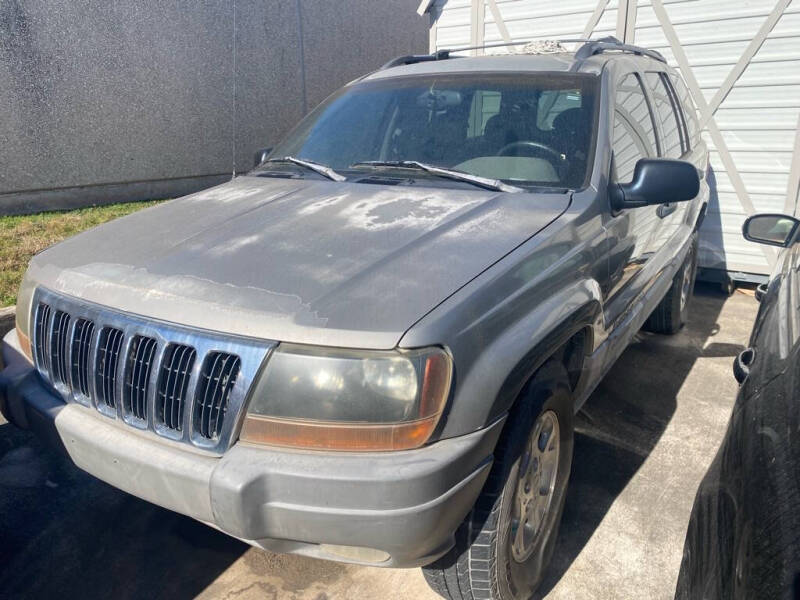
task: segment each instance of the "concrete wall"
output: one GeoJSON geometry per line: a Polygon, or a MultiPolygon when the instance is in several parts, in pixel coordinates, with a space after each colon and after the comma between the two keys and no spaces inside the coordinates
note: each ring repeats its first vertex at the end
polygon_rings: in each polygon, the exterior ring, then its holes
{"type": "Polygon", "coordinates": [[[102,0],[0,0],[0,215],[89,204],[180,195],[229,178],[233,169],[248,170],[255,149],[274,144],[309,110],[336,88],[399,54],[427,51],[429,20],[416,14],[418,0],[212,0],[197,2],[174,0],[137,0],[133,2],[109,2],[102,0]]]}

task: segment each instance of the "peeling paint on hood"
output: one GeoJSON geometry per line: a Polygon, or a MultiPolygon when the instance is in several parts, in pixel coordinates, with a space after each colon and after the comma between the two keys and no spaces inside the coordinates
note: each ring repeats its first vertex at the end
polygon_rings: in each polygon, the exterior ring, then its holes
{"type": "Polygon", "coordinates": [[[405,331],[423,315],[508,252],[546,226],[568,207],[569,194],[514,194],[446,188],[357,184],[245,176],[211,189],[138,212],[80,234],[34,257],[26,279],[55,291],[151,318],[240,335],[299,343],[368,348],[394,348],[405,331]]]}

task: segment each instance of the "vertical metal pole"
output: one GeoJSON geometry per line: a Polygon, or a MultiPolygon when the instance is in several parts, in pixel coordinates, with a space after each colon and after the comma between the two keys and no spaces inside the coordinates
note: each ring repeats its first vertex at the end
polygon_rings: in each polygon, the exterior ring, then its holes
{"type": "Polygon", "coordinates": [[[631,44],[634,43],[636,18],[637,16],[638,0],[619,0],[618,5],[618,10],[616,31],[616,35],[622,42],[631,44]]]}
{"type": "Polygon", "coordinates": [[[615,35],[619,39],[624,42],[627,19],[627,0],[618,0],[618,9],[616,29],[615,35]]]}
{"type": "Polygon", "coordinates": [[[800,118],[798,118],[798,125],[797,125],[790,172],[786,198],[785,200],[784,213],[789,215],[798,216],[800,213],[800,208],[797,203],[800,203],[800,118]]]}
{"type": "MultiPolygon", "coordinates": [[[[484,0],[472,0],[471,5],[471,17],[470,22],[471,26],[470,39],[470,46],[479,46],[483,44],[485,24],[483,6],[484,8],[484,0]]],[[[470,51],[471,56],[477,56],[479,52],[476,48],[470,51]]]]}
{"type": "Polygon", "coordinates": [[[627,0],[627,8],[626,25],[624,43],[635,44],[635,32],[637,16],[638,0],[627,0]]]}

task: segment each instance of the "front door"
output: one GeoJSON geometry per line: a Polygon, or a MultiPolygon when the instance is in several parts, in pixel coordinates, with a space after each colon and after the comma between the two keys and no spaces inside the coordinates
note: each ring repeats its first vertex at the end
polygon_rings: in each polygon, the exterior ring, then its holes
{"type": "MultiPolygon", "coordinates": [[[[610,245],[609,270],[610,278],[606,301],[606,325],[612,324],[642,291],[647,282],[638,277],[646,264],[658,249],[660,228],[663,222],[657,213],[656,205],[630,209],[625,209],[612,216],[608,224],[608,233],[610,245]]],[[[632,182],[635,165],[641,158],[658,157],[658,148],[652,111],[642,85],[642,81],[638,73],[628,73],[619,80],[616,90],[612,147],[613,153],[612,171],[610,177],[612,182],[627,183],[632,182]]]]}

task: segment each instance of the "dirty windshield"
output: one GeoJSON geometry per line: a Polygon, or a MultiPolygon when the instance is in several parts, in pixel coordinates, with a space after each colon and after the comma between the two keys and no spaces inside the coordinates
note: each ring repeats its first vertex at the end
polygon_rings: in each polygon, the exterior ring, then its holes
{"type": "Polygon", "coordinates": [[[308,116],[271,154],[271,159],[290,156],[329,166],[353,180],[375,175],[388,176],[401,172],[405,180],[431,178],[432,174],[389,163],[413,161],[518,185],[579,188],[585,184],[591,163],[598,80],[593,76],[569,74],[523,74],[485,75],[471,74],[402,77],[364,82],[350,86],[328,99],[308,116]]]}

